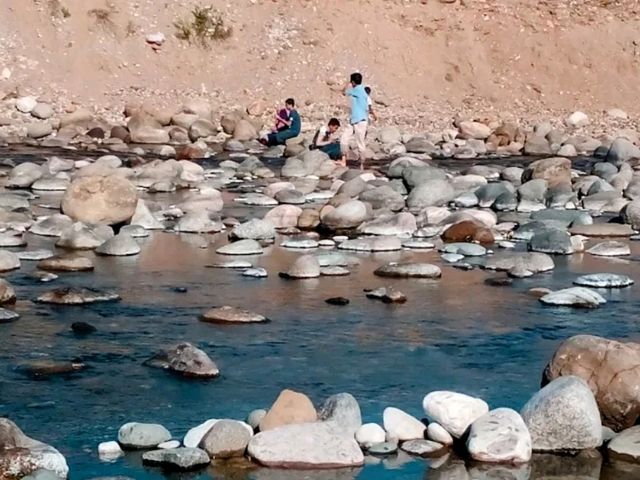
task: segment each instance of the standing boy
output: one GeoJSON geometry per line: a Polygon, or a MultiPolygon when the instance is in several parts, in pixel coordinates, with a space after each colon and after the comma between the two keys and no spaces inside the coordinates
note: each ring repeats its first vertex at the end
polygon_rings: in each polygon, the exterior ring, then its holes
{"type": "Polygon", "coordinates": [[[351,139],[354,135],[356,140],[358,158],[360,161],[360,166],[363,170],[364,165],[366,145],[365,140],[367,130],[369,113],[368,96],[362,84],[363,78],[360,73],[353,73],[350,77],[350,82],[345,88],[344,94],[350,98],[351,104],[350,123],[344,130],[340,141],[342,154],[341,165],[346,166],[346,157],[351,139]]]}

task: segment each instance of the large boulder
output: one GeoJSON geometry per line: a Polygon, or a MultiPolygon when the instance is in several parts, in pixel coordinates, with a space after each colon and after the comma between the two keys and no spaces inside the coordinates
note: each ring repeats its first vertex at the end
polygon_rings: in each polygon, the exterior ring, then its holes
{"type": "Polygon", "coordinates": [[[597,401],[603,424],[617,431],[625,429],[637,424],[640,420],[640,363],[640,343],[625,343],[589,335],[579,335],[570,338],[561,344],[544,371],[542,382],[543,386],[560,377],[572,375],[580,377],[587,382],[597,401]]]}
{"type": "Polygon", "coordinates": [[[130,219],[135,212],[138,200],[137,190],[131,182],[119,175],[112,175],[108,176],[98,176],[82,177],[73,181],[63,197],[61,206],[63,213],[75,220],[90,224],[106,224],[110,225],[122,223],[130,219]]]}
{"type": "Polygon", "coordinates": [[[596,401],[586,382],[577,376],[564,376],[554,380],[543,388],[532,397],[522,409],[521,414],[530,432],[534,451],[549,451],[553,452],[576,451],[600,447],[603,442],[600,415],[596,401]]]}
{"type": "Polygon", "coordinates": [[[615,165],[618,166],[632,159],[636,159],[640,158],[640,148],[635,145],[625,137],[619,137],[612,143],[606,156],[606,161],[615,165]]]}
{"type": "Polygon", "coordinates": [[[393,407],[387,407],[383,413],[383,424],[389,440],[400,441],[404,441],[424,438],[426,427],[421,421],[400,409],[393,407]]]}
{"type": "Polygon", "coordinates": [[[366,205],[362,202],[357,200],[353,200],[342,204],[336,208],[329,211],[321,216],[322,225],[329,229],[333,230],[354,228],[358,226],[368,218],[368,213],[366,205]]]}
{"type": "Polygon", "coordinates": [[[31,438],[24,434],[16,424],[7,418],[0,418],[0,479],[8,479],[21,478],[33,474],[39,470],[51,471],[57,478],[67,478],[69,470],[64,456],[53,447],[31,438]]]}
{"type": "Polygon", "coordinates": [[[267,431],[263,431],[252,438],[248,446],[248,455],[257,462],[268,467],[278,467],[292,469],[320,469],[350,467],[361,466],[364,461],[363,453],[353,436],[348,436],[334,430],[332,426],[324,423],[302,423],[304,424],[289,425],[267,431]]]}
{"type": "Polygon", "coordinates": [[[474,121],[462,121],[459,125],[460,137],[464,139],[473,139],[484,140],[488,138],[492,133],[492,129],[488,126],[482,123],[474,121]]]}
{"type": "Polygon", "coordinates": [[[531,436],[520,414],[509,408],[499,408],[489,412],[475,420],[470,428],[466,444],[468,452],[473,460],[484,462],[501,463],[527,463],[532,457],[532,445],[531,436]]]}
{"type": "Polygon", "coordinates": [[[428,419],[432,422],[436,422],[455,438],[460,438],[475,420],[489,412],[489,408],[486,402],[481,399],[455,392],[445,391],[436,391],[428,394],[423,400],[423,408],[428,419]]]}
{"type": "Polygon", "coordinates": [[[434,206],[440,206],[446,204],[455,198],[455,191],[453,187],[448,181],[436,179],[424,182],[414,188],[409,194],[407,201],[407,207],[411,210],[420,210],[427,207],[434,206]]]}
{"type": "Polygon", "coordinates": [[[292,424],[299,424],[316,421],[317,414],[312,402],[306,395],[290,390],[283,390],[274,403],[260,422],[260,431],[265,431],[292,424]]]}
{"type": "Polygon", "coordinates": [[[571,185],[571,160],[561,157],[554,157],[535,161],[528,165],[523,172],[522,179],[523,184],[531,180],[538,179],[546,180],[550,189],[562,185],[571,185]]]}

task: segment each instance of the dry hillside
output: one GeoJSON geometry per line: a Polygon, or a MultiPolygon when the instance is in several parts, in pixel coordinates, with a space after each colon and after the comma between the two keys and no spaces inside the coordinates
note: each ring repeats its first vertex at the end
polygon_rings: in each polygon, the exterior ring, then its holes
{"type": "Polygon", "coordinates": [[[306,104],[308,110],[328,110],[343,102],[336,88],[352,70],[363,71],[378,100],[387,105],[385,116],[407,124],[414,115],[423,124],[449,121],[455,113],[478,115],[512,114],[530,119],[580,108],[593,116],[616,106],[635,116],[640,110],[640,0],[332,0],[3,0],[0,4],[0,96],[18,88],[20,93],[38,94],[63,107],[73,102],[120,111],[125,101],[145,97],[159,104],[178,104],[183,96],[206,95],[221,106],[245,105],[258,97],[273,103],[291,94],[306,104]],[[215,40],[205,47],[176,38],[175,22],[188,18],[195,7],[213,5],[233,32],[227,40],[215,40]],[[147,34],[163,33],[167,40],[157,49],[146,43],[147,34]]]}

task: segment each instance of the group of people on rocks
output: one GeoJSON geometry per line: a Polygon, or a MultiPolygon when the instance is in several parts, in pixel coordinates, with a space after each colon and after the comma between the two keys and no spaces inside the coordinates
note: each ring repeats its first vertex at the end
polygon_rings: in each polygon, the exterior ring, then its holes
{"type": "MultiPolygon", "coordinates": [[[[331,118],[328,123],[317,129],[310,148],[323,151],[332,159],[342,166],[346,166],[346,159],[349,151],[351,140],[355,137],[357,159],[363,168],[365,158],[367,129],[370,117],[377,121],[377,115],[373,108],[371,98],[371,88],[363,86],[363,76],[359,73],[353,73],[344,89],[344,95],[350,99],[350,115],[348,124],[341,129],[341,122],[336,118],[331,118]]],[[[294,98],[288,98],[283,109],[276,111],[275,124],[271,132],[260,141],[266,146],[285,145],[287,141],[300,135],[301,129],[301,118],[296,109],[294,98]]]]}

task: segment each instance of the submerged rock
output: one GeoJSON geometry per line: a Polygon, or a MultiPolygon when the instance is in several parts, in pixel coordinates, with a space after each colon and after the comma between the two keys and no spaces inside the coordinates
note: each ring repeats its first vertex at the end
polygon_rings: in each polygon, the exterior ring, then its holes
{"type": "Polygon", "coordinates": [[[187,377],[200,378],[212,378],[216,377],[220,374],[219,369],[206,353],[187,342],[183,342],[163,350],[145,362],[144,364],[151,367],[164,369],[176,374],[187,377]]]}
{"type": "Polygon", "coordinates": [[[435,265],[424,263],[390,263],[375,270],[374,274],[381,277],[400,278],[440,278],[442,274],[440,268],[435,265]]]}
{"type": "Polygon", "coordinates": [[[430,440],[416,439],[403,442],[400,448],[405,452],[414,455],[425,458],[439,457],[445,455],[448,451],[448,447],[442,444],[430,440]]]}
{"type": "Polygon", "coordinates": [[[21,265],[20,259],[15,253],[4,250],[0,250],[0,272],[6,272],[12,270],[19,269],[21,265]]]}
{"type": "Polygon", "coordinates": [[[596,288],[621,288],[630,286],[634,284],[634,280],[625,275],[610,273],[596,273],[581,276],[576,279],[573,283],[578,286],[596,288]]]}
{"type": "Polygon", "coordinates": [[[572,287],[569,288],[552,292],[540,298],[540,302],[548,305],[576,307],[581,308],[596,308],[600,305],[606,303],[606,300],[598,293],[585,287],[572,287]]]}
{"type": "Polygon", "coordinates": [[[246,310],[230,306],[221,306],[223,307],[213,308],[204,313],[201,318],[202,321],[209,323],[239,324],[256,323],[262,323],[270,321],[262,315],[246,310]]]}
{"type": "Polygon", "coordinates": [[[93,262],[89,258],[78,255],[72,255],[55,256],[38,262],[38,268],[42,270],[57,272],[71,272],[92,271],[94,268],[93,262]]]}
{"type": "Polygon", "coordinates": [[[154,450],[143,453],[142,458],[143,464],[155,465],[159,465],[168,469],[183,470],[190,470],[203,467],[209,464],[211,460],[208,454],[203,450],[196,448],[183,448],[165,449],[154,450]]]}
{"type": "Polygon", "coordinates": [[[78,288],[66,287],[47,292],[37,297],[36,302],[41,303],[57,304],[62,305],[81,305],[99,302],[107,302],[120,300],[120,296],[116,292],[103,291],[87,288],[78,288]]]}
{"type": "Polygon", "coordinates": [[[401,304],[407,302],[407,297],[401,292],[390,287],[381,287],[374,290],[366,291],[366,297],[372,299],[380,300],[385,303],[396,303],[401,304]]]}

